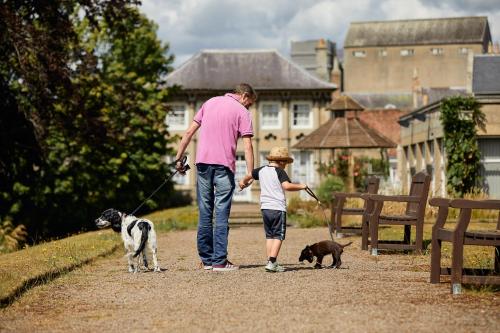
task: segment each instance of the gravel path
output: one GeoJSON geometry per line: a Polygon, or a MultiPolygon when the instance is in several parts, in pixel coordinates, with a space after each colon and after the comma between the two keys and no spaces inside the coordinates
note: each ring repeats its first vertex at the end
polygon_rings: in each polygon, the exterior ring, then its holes
{"type": "Polygon", "coordinates": [[[164,331],[201,332],[267,331],[334,332],[379,332],[384,331],[411,332],[500,332],[500,298],[498,293],[472,293],[456,296],[449,295],[449,284],[432,285],[428,283],[428,257],[411,255],[381,255],[375,258],[360,249],[360,237],[340,239],[341,244],[353,239],[354,244],[346,248],[343,257],[343,269],[313,270],[309,264],[303,265],[297,263],[300,251],[306,244],[329,238],[326,229],[299,229],[289,228],[280,259],[288,271],[274,274],[264,272],[265,254],[263,232],[262,228],[234,228],[230,235],[230,260],[242,266],[238,272],[211,272],[198,269],[194,231],[176,232],[159,235],[159,255],[161,266],[168,269],[161,273],[129,274],[121,251],[70,273],[46,285],[32,289],[11,306],[0,311],[0,332],[107,332],[164,331]]]}

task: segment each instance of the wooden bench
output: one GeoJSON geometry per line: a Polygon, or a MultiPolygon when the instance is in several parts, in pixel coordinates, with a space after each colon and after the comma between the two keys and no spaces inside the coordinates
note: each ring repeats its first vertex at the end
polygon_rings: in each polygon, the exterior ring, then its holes
{"type": "Polygon", "coordinates": [[[367,207],[367,203],[365,199],[363,208],[346,207],[347,198],[357,198],[362,199],[363,194],[377,194],[379,187],[380,179],[372,176],[367,179],[367,184],[365,192],[361,193],[357,192],[352,193],[338,192],[333,192],[333,200],[331,210],[331,218],[332,224],[338,238],[340,233],[345,233],[362,234],[362,226],[363,222],[358,226],[342,226],[342,217],[347,215],[365,217],[364,212],[367,208],[371,210],[371,207],[367,207]]]}
{"type": "Polygon", "coordinates": [[[428,202],[433,206],[439,207],[436,222],[433,227],[432,232],[431,270],[430,279],[430,283],[440,283],[440,276],[451,276],[451,293],[460,295],[462,283],[475,284],[500,284],[500,200],[483,200],[479,201],[462,199],[451,200],[442,198],[433,198],[428,202]],[[464,245],[495,246],[495,261],[493,269],[468,269],[463,267],[463,255],[464,245]],[[478,231],[468,230],[472,212],[473,209],[490,210],[499,210],[499,215],[496,230],[484,230],[478,231]],[[441,267],[441,250],[443,241],[452,243],[452,261],[450,269],[441,267]],[[460,209],[459,217],[454,229],[445,229],[445,225],[450,207],[460,209]]]}
{"type": "Polygon", "coordinates": [[[378,249],[411,250],[421,253],[423,249],[423,227],[425,212],[431,177],[424,172],[419,172],[413,176],[410,188],[409,195],[403,195],[391,196],[372,194],[363,196],[367,201],[367,205],[374,209],[365,211],[366,216],[363,220],[362,247],[370,243],[371,255],[378,255],[378,249]],[[404,226],[403,240],[387,240],[379,241],[378,233],[380,225],[395,225],[404,226]],[[406,202],[406,207],[405,212],[400,215],[389,215],[381,214],[385,202],[406,202]],[[415,225],[416,238],[415,243],[411,245],[411,227],[415,225]],[[370,239],[368,242],[368,231],[369,230],[370,239]]]}

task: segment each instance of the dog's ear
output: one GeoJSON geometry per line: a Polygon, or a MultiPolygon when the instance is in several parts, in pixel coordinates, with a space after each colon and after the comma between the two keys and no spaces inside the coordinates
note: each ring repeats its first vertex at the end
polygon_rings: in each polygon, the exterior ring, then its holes
{"type": "Polygon", "coordinates": [[[305,249],[308,249],[306,250],[310,249],[310,246],[308,245],[307,244],[305,249]]]}
{"type": "Polygon", "coordinates": [[[110,209],[106,210],[103,214],[106,218],[111,224],[111,228],[116,232],[120,232],[121,231],[122,217],[122,212],[121,214],[118,210],[110,208],[112,209],[110,209]]]}

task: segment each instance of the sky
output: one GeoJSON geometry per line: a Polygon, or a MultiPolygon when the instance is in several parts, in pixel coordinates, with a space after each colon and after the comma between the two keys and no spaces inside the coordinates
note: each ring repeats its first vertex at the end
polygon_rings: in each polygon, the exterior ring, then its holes
{"type": "Polygon", "coordinates": [[[175,56],[174,66],[176,68],[202,49],[277,49],[284,57],[289,57],[291,41],[309,40],[323,38],[337,43],[337,49],[342,47],[350,22],[361,21],[390,20],[470,16],[487,16],[494,43],[500,40],[500,0],[322,0],[151,0],[144,0],[140,10],[159,25],[158,34],[160,39],[170,45],[170,53],[175,56]]]}

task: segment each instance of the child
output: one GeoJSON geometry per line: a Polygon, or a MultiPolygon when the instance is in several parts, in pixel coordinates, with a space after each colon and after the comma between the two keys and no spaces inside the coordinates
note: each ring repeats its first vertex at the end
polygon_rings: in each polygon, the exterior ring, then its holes
{"type": "Polygon", "coordinates": [[[304,184],[297,184],[291,183],[287,174],[284,170],[287,164],[293,162],[293,158],[290,158],[287,147],[273,147],[267,157],[269,165],[254,169],[251,174],[246,175],[239,183],[240,189],[243,189],[251,184],[255,180],[259,180],[261,189],[261,208],[266,236],[266,246],[268,262],[264,269],[269,272],[283,272],[285,269],[277,263],[277,258],[282,242],[285,238],[286,228],[286,200],[284,191],[299,191],[308,187],[304,184]]]}

